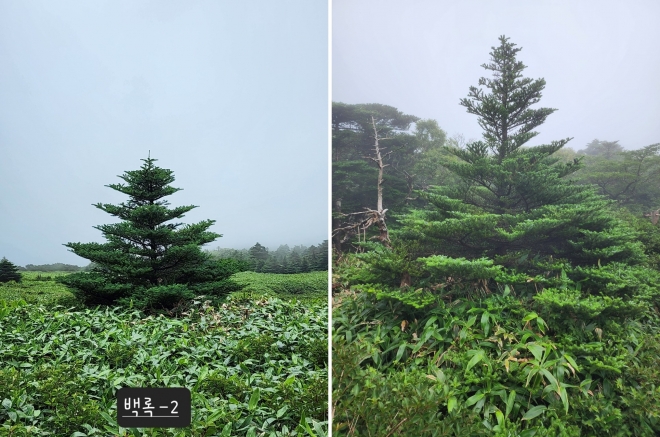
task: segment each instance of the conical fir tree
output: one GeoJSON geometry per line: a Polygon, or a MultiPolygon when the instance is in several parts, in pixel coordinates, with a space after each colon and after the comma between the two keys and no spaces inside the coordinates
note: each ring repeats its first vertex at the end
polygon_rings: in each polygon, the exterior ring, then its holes
{"type": "Polygon", "coordinates": [[[493,47],[491,62],[482,66],[493,73],[493,78],[481,78],[478,83],[488,91],[471,86],[468,98],[460,100],[468,112],[477,115],[484,132],[482,141],[473,142],[464,149],[449,150],[461,160],[445,164],[463,181],[456,186],[437,188],[421,195],[430,202],[426,209],[413,211],[400,219],[401,229],[393,235],[394,247],[390,252],[382,248],[363,256],[380,279],[393,285],[408,285],[446,293],[477,289],[492,290],[497,285],[512,285],[517,292],[527,291],[533,294],[547,289],[536,298],[548,308],[565,308],[554,312],[562,317],[567,313],[588,318],[599,316],[626,316],[637,313],[658,298],[657,288],[652,284],[657,275],[644,267],[644,250],[631,227],[617,217],[610,201],[596,194],[591,187],[575,184],[565,177],[580,167],[579,161],[565,165],[552,155],[568,142],[569,138],[534,147],[522,147],[538,133],[534,131],[555,109],[531,107],[540,100],[546,81],[523,78],[524,64],[515,58],[520,49],[502,35],[499,47],[493,47]],[[627,281],[615,280],[615,275],[628,275],[627,281]],[[571,281],[579,282],[571,292],[567,291],[571,281]]]}
{"type": "Polygon", "coordinates": [[[18,271],[18,268],[4,257],[0,261],[0,282],[7,282],[12,281],[21,282],[21,275],[18,271]]]}
{"type": "Polygon", "coordinates": [[[246,268],[245,263],[229,259],[214,260],[200,249],[202,245],[213,241],[221,235],[208,231],[214,220],[205,220],[195,224],[187,225],[171,221],[180,219],[196,206],[184,206],[169,208],[169,203],[164,198],[181,190],[170,185],[175,179],[172,171],[157,167],[154,163],[157,159],[147,158],[140,169],[126,172],[120,178],[126,182],[106,186],[129,196],[129,200],[118,205],[98,203],[94,206],[118,218],[122,222],[95,226],[106,237],[107,243],[69,243],[65,245],[74,253],[93,262],[95,266],[90,273],[78,273],[63,277],[62,281],[74,289],[76,295],[88,304],[132,303],[136,307],[170,308],[199,294],[205,294],[211,297],[219,297],[237,288],[229,279],[232,274],[246,268]]]}
{"type": "Polygon", "coordinates": [[[641,261],[641,247],[634,242],[635,233],[612,215],[609,202],[588,187],[573,183],[565,177],[579,168],[579,162],[564,164],[551,155],[569,142],[569,138],[534,147],[522,147],[539,133],[534,131],[555,109],[530,107],[539,101],[545,85],[544,79],[523,78],[524,64],[516,59],[519,49],[502,35],[499,47],[493,47],[491,62],[482,66],[493,73],[493,78],[480,78],[479,84],[486,87],[490,92],[471,86],[468,98],[460,100],[468,112],[478,115],[484,139],[467,145],[465,149],[450,149],[461,161],[446,163],[462,180],[462,184],[452,187],[442,187],[424,194],[433,208],[416,211],[401,221],[410,230],[416,231],[428,254],[441,252],[446,255],[471,259],[487,257],[504,266],[518,265],[521,258],[564,258],[575,264],[586,265],[609,261],[641,261]]]}

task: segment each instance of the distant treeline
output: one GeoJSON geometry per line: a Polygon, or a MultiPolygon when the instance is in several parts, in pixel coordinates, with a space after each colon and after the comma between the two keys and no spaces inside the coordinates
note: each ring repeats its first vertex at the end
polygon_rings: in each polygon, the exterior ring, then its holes
{"type": "MultiPolygon", "coordinates": [[[[229,258],[250,262],[251,271],[267,273],[302,273],[314,271],[328,271],[328,241],[326,240],[318,245],[307,246],[299,245],[291,248],[287,245],[280,245],[277,250],[272,251],[258,243],[248,249],[241,249],[219,248],[207,252],[218,259],[229,258]]],[[[66,272],[76,272],[89,270],[93,267],[92,263],[83,267],[75,265],[59,263],[39,265],[28,264],[24,267],[17,266],[18,270],[25,271],[53,272],[57,271],[66,272]]]]}
{"type": "Polygon", "coordinates": [[[50,264],[38,265],[28,264],[24,267],[18,266],[18,270],[25,271],[29,271],[52,272],[56,271],[75,272],[87,270],[90,266],[81,267],[81,266],[59,263],[50,264]]]}
{"type": "Polygon", "coordinates": [[[317,246],[313,245],[308,247],[301,245],[295,246],[291,248],[287,245],[280,245],[277,250],[272,251],[258,243],[248,249],[233,249],[219,248],[209,252],[212,256],[220,258],[231,258],[249,262],[253,271],[267,273],[302,273],[314,271],[328,271],[328,241],[325,240],[317,246]]]}

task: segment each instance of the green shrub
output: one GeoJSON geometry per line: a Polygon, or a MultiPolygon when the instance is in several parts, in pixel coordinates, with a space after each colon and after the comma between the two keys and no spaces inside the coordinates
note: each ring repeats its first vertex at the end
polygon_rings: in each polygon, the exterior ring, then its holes
{"type": "Polygon", "coordinates": [[[602,324],[585,324],[577,320],[565,320],[561,329],[556,328],[554,319],[546,321],[536,300],[493,294],[479,301],[463,300],[446,303],[440,298],[420,309],[391,297],[364,293],[353,296],[341,294],[333,312],[333,392],[336,435],[398,435],[409,421],[400,424],[385,412],[402,411],[401,417],[420,417],[420,423],[431,424],[428,428],[418,425],[407,430],[408,435],[458,435],[465,429],[467,434],[568,436],[589,435],[656,435],[660,430],[660,390],[657,384],[660,365],[660,336],[651,325],[630,321],[622,324],[612,320],[602,324]],[[437,410],[425,409],[426,404],[438,406],[437,410]]]}

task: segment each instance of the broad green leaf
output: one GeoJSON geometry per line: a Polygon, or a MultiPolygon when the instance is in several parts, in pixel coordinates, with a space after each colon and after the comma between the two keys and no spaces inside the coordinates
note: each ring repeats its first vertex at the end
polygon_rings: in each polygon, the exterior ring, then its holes
{"type": "Polygon", "coordinates": [[[468,371],[484,358],[485,354],[482,350],[479,350],[472,358],[468,363],[468,364],[465,371],[467,372],[468,371]]]}
{"type": "Polygon", "coordinates": [[[568,413],[569,405],[566,388],[560,386],[558,389],[559,394],[565,409],[565,412],[568,413]]]}
{"type": "Polygon", "coordinates": [[[536,359],[539,363],[542,359],[545,348],[542,346],[538,344],[534,343],[530,343],[526,345],[529,350],[530,350],[536,359]]]}
{"type": "Polygon", "coordinates": [[[490,315],[491,314],[486,311],[484,311],[481,318],[481,322],[482,328],[484,331],[484,336],[488,336],[490,329],[490,322],[489,324],[490,315]]]}
{"type": "Polygon", "coordinates": [[[222,430],[221,437],[231,437],[232,426],[232,422],[226,423],[222,430]]]}
{"type": "Polygon", "coordinates": [[[553,385],[557,387],[557,390],[559,387],[558,383],[559,384],[557,380],[547,369],[543,368],[541,368],[540,371],[550,382],[553,385]]]}
{"type": "Polygon", "coordinates": [[[429,327],[431,325],[436,322],[438,318],[437,316],[433,316],[429,318],[429,319],[425,324],[425,329],[429,327]]]}
{"type": "Polygon", "coordinates": [[[529,371],[529,372],[526,383],[526,386],[528,386],[532,378],[538,373],[539,369],[540,368],[534,368],[529,371]]]}
{"type": "Polygon", "coordinates": [[[205,420],[206,423],[209,424],[213,423],[216,420],[225,413],[224,412],[222,409],[220,409],[216,411],[207,418],[205,420]]]}
{"type": "Polygon", "coordinates": [[[324,430],[320,422],[314,421],[313,422],[313,427],[316,432],[318,437],[325,437],[328,435],[327,434],[324,430]]]}
{"type": "Polygon", "coordinates": [[[546,332],[547,326],[546,322],[540,317],[537,317],[536,320],[537,325],[540,331],[544,333],[546,332]]]}
{"type": "Polygon", "coordinates": [[[506,404],[506,412],[505,416],[508,418],[514,406],[515,401],[516,397],[516,393],[515,390],[511,390],[508,397],[506,404]]]}
{"type": "Polygon", "coordinates": [[[116,419],[112,417],[108,414],[104,412],[100,412],[100,415],[105,419],[108,424],[114,427],[118,426],[117,425],[117,423],[116,419]]]}
{"type": "Polygon", "coordinates": [[[396,358],[395,356],[395,361],[399,361],[403,355],[404,352],[407,346],[407,343],[405,343],[400,345],[397,351],[396,358]]]}
{"type": "Polygon", "coordinates": [[[498,423],[499,426],[502,426],[504,421],[504,416],[502,412],[498,409],[499,410],[495,411],[496,419],[498,423]]]}
{"type": "Polygon", "coordinates": [[[479,401],[484,398],[485,395],[486,394],[480,391],[479,392],[467,399],[465,405],[469,407],[470,406],[475,404],[479,401]]]}
{"type": "Polygon", "coordinates": [[[283,407],[279,409],[276,413],[276,416],[278,419],[281,418],[288,409],[288,407],[289,406],[285,405],[283,407]]]}
{"type": "Polygon", "coordinates": [[[260,397],[260,392],[259,388],[256,388],[253,392],[249,400],[248,405],[248,411],[252,411],[257,408],[256,407],[259,401],[260,397]]]}
{"type": "Polygon", "coordinates": [[[456,397],[450,397],[448,401],[447,407],[448,411],[449,412],[453,411],[457,404],[457,400],[456,397]]]}
{"type": "Polygon", "coordinates": [[[525,414],[522,419],[523,420],[530,420],[538,416],[544,412],[547,408],[547,407],[543,405],[538,405],[540,406],[535,406],[531,408],[525,414]]]}
{"type": "Polygon", "coordinates": [[[523,322],[527,322],[534,319],[538,317],[538,315],[534,312],[532,312],[528,314],[523,318],[523,322]]]}
{"type": "Polygon", "coordinates": [[[473,316],[469,318],[465,326],[468,327],[469,327],[473,326],[476,321],[477,316],[473,316]]]}

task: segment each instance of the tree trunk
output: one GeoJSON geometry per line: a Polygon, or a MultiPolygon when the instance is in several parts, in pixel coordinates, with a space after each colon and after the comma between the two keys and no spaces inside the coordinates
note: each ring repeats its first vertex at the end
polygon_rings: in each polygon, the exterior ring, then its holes
{"type": "Polygon", "coordinates": [[[388,165],[383,163],[383,157],[381,151],[382,150],[379,144],[378,130],[377,130],[374,117],[372,115],[372,124],[374,131],[374,144],[375,158],[371,158],[378,166],[379,169],[377,185],[377,197],[376,222],[380,232],[379,239],[382,243],[389,247],[390,240],[388,231],[385,220],[386,209],[383,209],[383,186],[384,178],[383,180],[384,167],[388,165]]]}

